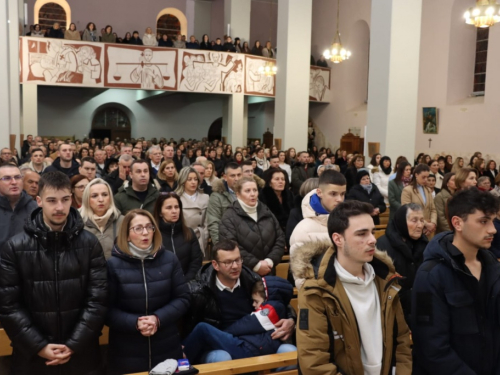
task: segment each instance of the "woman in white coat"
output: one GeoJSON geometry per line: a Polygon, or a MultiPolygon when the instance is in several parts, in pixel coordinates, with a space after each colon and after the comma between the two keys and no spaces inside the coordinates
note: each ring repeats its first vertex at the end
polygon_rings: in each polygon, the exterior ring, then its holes
{"type": "Polygon", "coordinates": [[[200,175],[193,167],[183,167],[179,173],[178,186],[175,192],[180,196],[182,202],[183,212],[183,216],[187,227],[189,227],[193,229],[199,241],[202,252],[205,253],[209,236],[206,215],[209,200],[209,196],[203,193],[203,190],[199,188],[202,182],[200,175]]]}
{"type": "Polygon", "coordinates": [[[384,198],[384,201],[387,205],[389,203],[388,196],[388,191],[389,177],[391,174],[391,159],[387,156],[383,156],[380,160],[379,166],[372,169],[373,177],[373,182],[378,188],[380,192],[384,198]]]}

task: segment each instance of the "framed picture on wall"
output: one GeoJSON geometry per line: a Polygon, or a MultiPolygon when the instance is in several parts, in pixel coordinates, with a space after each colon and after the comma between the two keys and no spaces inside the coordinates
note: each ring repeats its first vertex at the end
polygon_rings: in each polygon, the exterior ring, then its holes
{"type": "Polygon", "coordinates": [[[438,109],[435,107],[423,107],[423,133],[426,134],[438,134],[438,125],[439,127],[438,118],[438,109]]]}

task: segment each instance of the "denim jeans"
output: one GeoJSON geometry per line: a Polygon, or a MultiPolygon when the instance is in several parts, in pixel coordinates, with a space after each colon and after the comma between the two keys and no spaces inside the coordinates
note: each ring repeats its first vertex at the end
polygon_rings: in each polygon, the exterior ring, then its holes
{"type": "Polygon", "coordinates": [[[226,360],[247,358],[259,355],[259,351],[239,338],[218,329],[206,323],[199,323],[184,341],[183,343],[185,356],[193,363],[200,363],[201,356],[207,349],[223,351],[228,353],[229,359],[226,360]]]}

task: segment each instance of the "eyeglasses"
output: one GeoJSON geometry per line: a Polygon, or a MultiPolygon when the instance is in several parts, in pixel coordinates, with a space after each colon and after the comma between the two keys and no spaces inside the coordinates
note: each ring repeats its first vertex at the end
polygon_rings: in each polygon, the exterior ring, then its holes
{"type": "Polygon", "coordinates": [[[222,264],[224,267],[228,268],[232,266],[234,264],[238,265],[238,266],[242,264],[243,262],[244,261],[240,258],[237,259],[232,261],[221,262],[217,261],[218,264],[222,264]]]}
{"type": "Polygon", "coordinates": [[[76,186],[73,188],[80,190],[84,190],[87,185],[78,185],[80,186],[76,186]]]}
{"type": "Polygon", "coordinates": [[[5,176],[1,178],[0,179],[2,182],[9,183],[14,179],[15,181],[19,181],[22,180],[22,176],[21,175],[18,175],[14,176],[5,176]]]}
{"type": "Polygon", "coordinates": [[[132,227],[128,230],[130,230],[134,231],[135,234],[142,234],[146,228],[147,233],[155,232],[155,228],[153,225],[149,225],[145,226],[140,225],[138,226],[132,227]]]}

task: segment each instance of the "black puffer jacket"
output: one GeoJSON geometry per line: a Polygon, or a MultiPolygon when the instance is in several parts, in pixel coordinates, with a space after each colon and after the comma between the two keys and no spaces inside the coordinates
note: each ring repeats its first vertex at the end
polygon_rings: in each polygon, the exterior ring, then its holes
{"type": "Polygon", "coordinates": [[[177,323],[188,310],[189,306],[189,291],[179,262],[174,254],[161,248],[155,253],[143,260],[127,255],[115,246],[112,253],[112,257],[108,261],[108,272],[110,296],[110,304],[106,322],[110,329],[109,336],[108,365],[111,374],[122,374],[148,371],[159,363],[169,358],[182,359],[182,352],[177,323]],[[136,327],[138,318],[147,315],[156,315],[160,322],[160,327],[154,335],[149,337],[142,336],[136,327]]]}
{"type": "MultiPolygon", "coordinates": [[[[384,199],[377,186],[372,183],[372,189],[370,194],[359,184],[355,184],[351,189],[346,196],[346,200],[355,200],[371,204],[375,208],[379,208],[380,213],[385,212],[387,208],[385,204],[384,199]]],[[[375,225],[380,225],[380,219],[379,215],[372,216],[375,225]]]]}
{"type": "Polygon", "coordinates": [[[290,215],[290,212],[293,207],[293,196],[290,190],[287,187],[282,193],[282,202],[280,202],[276,194],[272,188],[266,185],[261,191],[259,195],[259,200],[267,205],[278,221],[282,230],[285,231],[286,226],[290,215]]]}
{"type": "Polygon", "coordinates": [[[393,261],[397,273],[404,277],[398,281],[402,289],[399,293],[401,303],[407,324],[410,326],[411,302],[411,293],[417,271],[423,261],[423,257],[424,251],[428,243],[427,237],[423,235],[417,240],[412,240],[408,238],[403,241],[403,236],[398,230],[395,220],[391,220],[384,235],[377,240],[377,247],[379,250],[386,251],[393,261]]]}
{"type": "Polygon", "coordinates": [[[60,158],[56,158],[52,164],[43,171],[43,174],[50,172],[54,172],[59,171],[63,173],[69,177],[67,178],[70,178],[74,176],[79,174],[79,167],[80,167],[79,163],[72,159],[72,163],[70,168],[62,168],[60,164],[60,158]]]}
{"type": "Polygon", "coordinates": [[[162,237],[162,242],[165,249],[174,253],[180,262],[185,277],[188,282],[195,278],[202,265],[203,255],[196,235],[192,229],[190,229],[192,236],[190,241],[185,241],[182,229],[182,225],[180,221],[176,223],[172,224],[167,223],[161,220],[159,226],[162,237]]]}
{"type": "Polygon", "coordinates": [[[6,242],[16,234],[22,232],[24,224],[26,220],[37,206],[36,202],[24,191],[22,191],[20,199],[13,210],[7,198],[3,196],[0,196],[0,250],[3,245],[6,242]]]}
{"type": "Polygon", "coordinates": [[[279,264],[284,253],[285,241],[285,236],[278,221],[266,205],[260,202],[257,208],[257,222],[248,215],[243,209],[237,200],[226,210],[223,216],[219,228],[219,235],[220,239],[227,239],[235,241],[238,245],[245,265],[251,269],[255,267],[259,261],[269,258],[273,261],[275,267],[279,264]]]}
{"type": "MultiPolygon", "coordinates": [[[[204,322],[222,329],[222,319],[221,310],[216,297],[216,277],[217,273],[214,269],[211,263],[203,266],[197,276],[191,292],[191,306],[190,311],[185,320],[185,333],[189,334],[199,322],[204,322]]],[[[249,303],[248,306],[249,311],[244,311],[245,307],[242,307],[242,317],[246,314],[252,312],[251,301],[251,291],[255,282],[262,280],[260,276],[243,265],[240,277],[241,287],[248,292],[249,303]]]]}
{"type": "Polygon", "coordinates": [[[18,375],[50,375],[54,374],[69,375],[94,375],[101,374],[101,360],[98,340],[103,327],[107,301],[107,286],[106,263],[100,243],[94,235],[83,230],[84,224],[78,212],[72,208],[63,232],[48,231],[43,222],[42,208],[37,208],[31,215],[25,226],[24,231],[10,239],[1,250],[0,271],[0,322],[11,339],[14,352],[12,373],[18,375]],[[74,353],[65,365],[45,366],[46,360],[36,354],[49,343],[66,344],[74,353]]]}

